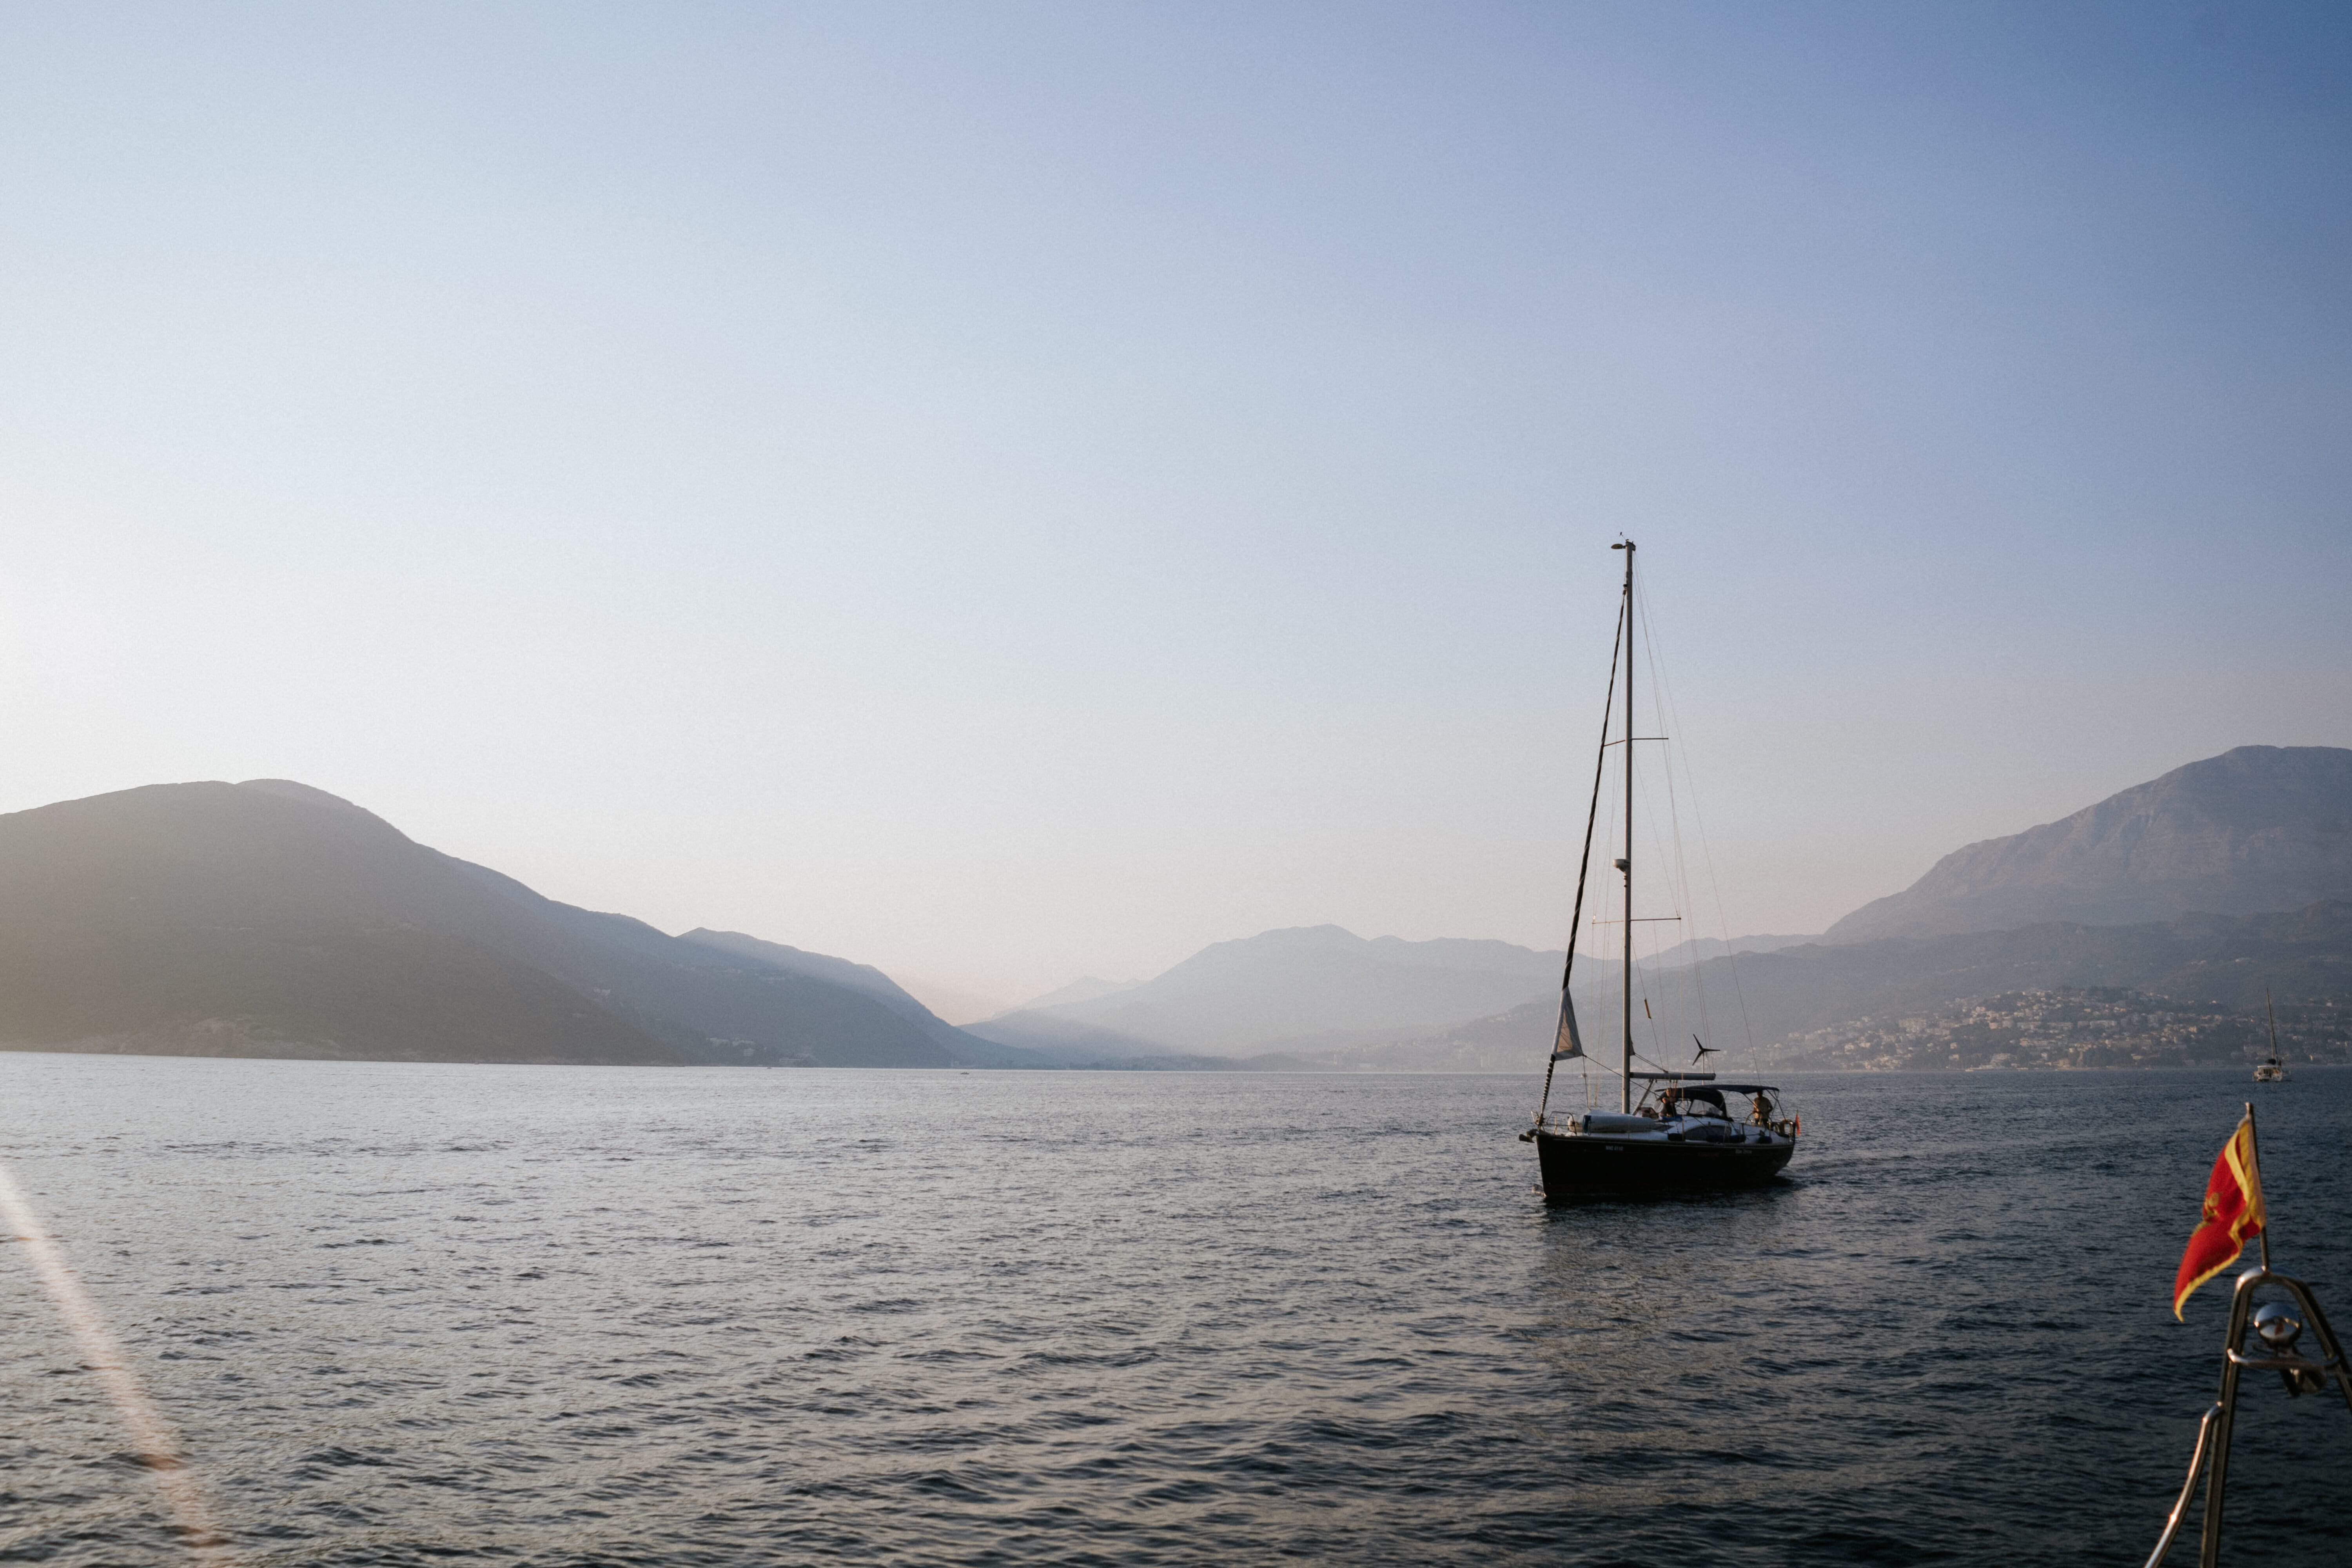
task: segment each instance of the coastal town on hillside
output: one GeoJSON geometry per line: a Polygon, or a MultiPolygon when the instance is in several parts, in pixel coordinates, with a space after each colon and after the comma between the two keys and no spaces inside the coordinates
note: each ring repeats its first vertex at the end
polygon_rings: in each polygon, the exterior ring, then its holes
{"type": "MultiPolygon", "coordinates": [[[[1845,1070],[1984,1070],[2223,1066],[2257,1061],[2270,1053],[2270,1036],[2264,1016],[2127,989],[2061,987],[1964,1000],[1911,1016],[1869,1017],[1790,1037],[1769,1054],[1775,1066],[1845,1070]]],[[[2329,999],[2277,1006],[2278,1055],[2289,1064],[2352,1061],[2352,1001],[2329,999]]]]}

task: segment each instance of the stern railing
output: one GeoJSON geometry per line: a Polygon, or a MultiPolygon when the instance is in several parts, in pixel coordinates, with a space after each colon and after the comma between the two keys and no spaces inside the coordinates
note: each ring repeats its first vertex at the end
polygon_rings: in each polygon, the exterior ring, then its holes
{"type": "Polygon", "coordinates": [[[2232,1426],[2244,1371],[2278,1371],[2290,1396],[2320,1392],[2332,1374],[2348,1409],[2352,1411],[2352,1370],[2315,1298],[2303,1281],[2258,1266],[2239,1275],[2232,1300],[2219,1396],[2200,1419],[2187,1478],[2145,1568],[2160,1568],[2182,1531],[2201,1477],[2206,1485],[2200,1531],[2200,1568],[2218,1568],[2232,1426]],[[2291,1294],[2302,1317],[2254,1315],[2253,1293],[2263,1286],[2275,1286],[2291,1294]],[[2297,1339],[2306,1331],[2315,1335],[2323,1358],[2316,1360],[2293,1353],[2297,1339]],[[2262,1350],[2250,1355],[2243,1349],[2250,1322],[2255,1329],[2262,1350]]]}

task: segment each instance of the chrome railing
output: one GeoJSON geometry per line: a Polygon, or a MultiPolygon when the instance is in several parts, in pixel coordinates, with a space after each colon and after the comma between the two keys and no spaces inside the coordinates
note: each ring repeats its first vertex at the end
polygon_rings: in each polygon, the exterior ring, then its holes
{"type": "Polygon", "coordinates": [[[2290,1395],[2320,1392],[2331,1374],[2352,1411],[2352,1378],[2343,1352],[2315,1297],[2302,1281],[2259,1266],[2239,1275],[2232,1300],[2219,1397],[2201,1418],[2186,1480],[2144,1568],[2159,1568],[2181,1531],[2201,1476],[2205,1482],[2199,1568],[2218,1568],[2232,1424],[2243,1371],[2276,1370],[2290,1395]],[[2253,1293],[2263,1286],[2275,1286],[2291,1294],[2301,1314],[2276,1301],[2255,1310],[2253,1293]],[[2314,1334],[2324,1359],[2315,1360],[2293,1353],[2298,1340],[2306,1330],[2314,1334]],[[2252,1355],[2242,1350],[2250,1322],[2262,1347],[2252,1355]]]}

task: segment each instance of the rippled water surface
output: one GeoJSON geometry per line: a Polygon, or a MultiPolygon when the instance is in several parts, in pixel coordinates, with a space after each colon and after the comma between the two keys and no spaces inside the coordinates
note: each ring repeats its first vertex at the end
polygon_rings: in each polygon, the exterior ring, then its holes
{"type": "MultiPolygon", "coordinates": [[[[2150,1545],[2213,1384],[2226,1280],[2171,1323],[2168,1285],[2211,1160],[2253,1086],[2229,1073],[1794,1079],[1809,1136],[1785,1185],[1737,1195],[1545,1208],[1532,1194],[1531,1082],[1492,1078],[509,1068],[0,1055],[0,1149],[121,1336],[247,1562],[260,1563],[2137,1563],[2150,1545]]],[[[113,1415],[21,1255],[0,1249],[0,1558],[105,1565],[187,1563],[113,1415]]],[[[2235,1453],[2229,1561],[2290,1564],[2352,1562],[2352,1415],[2252,1382],[2235,1453]]],[[[2259,1094],[2277,1256],[2350,1326],[2352,1074],[2315,1069],[2259,1094]]]]}

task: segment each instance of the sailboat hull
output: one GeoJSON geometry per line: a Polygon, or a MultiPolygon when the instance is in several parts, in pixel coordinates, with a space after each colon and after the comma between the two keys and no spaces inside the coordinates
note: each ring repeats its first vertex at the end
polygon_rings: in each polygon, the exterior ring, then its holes
{"type": "Polygon", "coordinates": [[[1772,1143],[1675,1142],[1641,1137],[1612,1139],[1603,1134],[1559,1134],[1545,1131],[1536,1134],[1544,1194],[1550,1201],[1585,1193],[1718,1189],[1759,1185],[1775,1179],[1788,1164],[1795,1151],[1795,1143],[1780,1140],[1772,1143]]]}

